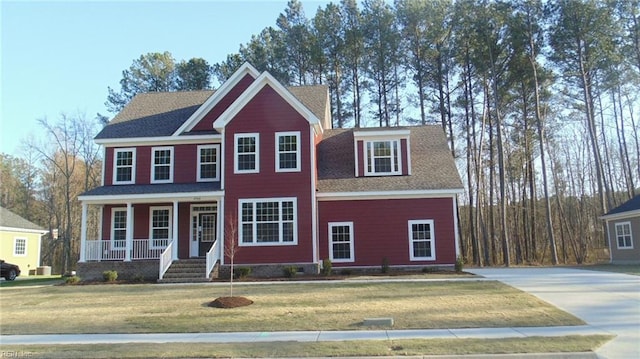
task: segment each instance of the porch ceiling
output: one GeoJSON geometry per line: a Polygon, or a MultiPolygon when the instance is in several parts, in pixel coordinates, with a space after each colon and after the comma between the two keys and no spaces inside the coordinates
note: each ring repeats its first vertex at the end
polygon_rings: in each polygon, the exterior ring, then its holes
{"type": "Polygon", "coordinates": [[[220,187],[220,182],[204,182],[202,183],[164,184],[128,185],[120,185],[104,186],[98,187],[84,193],[77,198],[81,201],[88,204],[140,203],[148,203],[162,201],[198,201],[215,200],[221,198],[224,194],[220,187]]]}

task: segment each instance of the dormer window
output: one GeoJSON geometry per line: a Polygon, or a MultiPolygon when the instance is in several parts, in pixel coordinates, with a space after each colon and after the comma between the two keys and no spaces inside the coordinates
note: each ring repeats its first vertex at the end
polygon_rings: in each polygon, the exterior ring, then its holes
{"type": "Polygon", "coordinates": [[[366,166],[365,175],[397,175],[402,173],[401,168],[399,148],[399,140],[391,140],[387,141],[366,141],[366,166]]]}
{"type": "Polygon", "coordinates": [[[131,184],[135,183],[135,148],[126,148],[122,149],[115,149],[114,152],[113,179],[113,184],[131,184]]]}
{"type": "Polygon", "coordinates": [[[151,183],[171,183],[173,180],[173,147],[153,147],[152,152],[151,183]]]}
{"type": "Polygon", "coordinates": [[[410,140],[410,130],[405,128],[387,128],[383,129],[373,128],[354,131],[354,146],[356,163],[355,172],[356,177],[365,176],[394,176],[411,175],[410,140]]]}

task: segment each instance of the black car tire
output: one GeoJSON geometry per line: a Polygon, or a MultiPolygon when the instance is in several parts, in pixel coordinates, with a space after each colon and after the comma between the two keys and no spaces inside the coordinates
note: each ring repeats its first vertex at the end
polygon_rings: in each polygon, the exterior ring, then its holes
{"type": "Polygon", "coordinates": [[[5,278],[6,280],[11,281],[15,280],[17,276],[17,274],[15,270],[14,269],[10,269],[8,274],[5,278]]]}

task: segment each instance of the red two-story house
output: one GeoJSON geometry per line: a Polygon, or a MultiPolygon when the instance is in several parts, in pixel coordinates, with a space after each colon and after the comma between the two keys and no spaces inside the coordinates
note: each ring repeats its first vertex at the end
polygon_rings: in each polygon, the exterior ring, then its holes
{"type": "Polygon", "coordinates": [[[255,275],[280,275],[284,266],[293,266],[306,273],[318,273],[324,259],[330,259],[334,268],[379,268],[384,262],[393,267],[454,266],[459,249],[456,216],[456,196],[464,190],[441,126],[421,126],[382,128],[332,129],[328,89],[324,86],[284,87],[267,72],[261,73],[246,63],[216,91],[149,93],[137,95],[96,137],[96,142],[104,147],[103,185],[81,195],[83,214],[78,274],[85,279],[100,277],[103,270],[117,270],[121,278],[164,278],[166,270],[192,262],[200,278],[209,278],[219,270],[228,270],[232,245],[235,265],[251,267],[255,275]],[[99,212],[98,238],[87,238],[90,210],[99,212]]]}

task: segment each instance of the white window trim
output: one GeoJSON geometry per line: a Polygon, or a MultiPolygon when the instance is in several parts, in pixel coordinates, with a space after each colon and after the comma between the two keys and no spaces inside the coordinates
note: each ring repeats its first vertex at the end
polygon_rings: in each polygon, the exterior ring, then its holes
{"type": "Polygon", "coordinates": [[[332,262],[337,263],[347,263],[355,261],[354,244],[354,231],[353,222],[328,222],[328,234],[329,254],[329,258],[332,262]],[[342,259],[334,259],[333,254],[333,246],[332,227],[341,227],[343,226],[348,226],[350,235],[349,241],[350,253],[350,258],[342,259]]]}
{"type": "Polygon", "coordinates": [[[28,242],[27,238],[21,237],[16,237],[15,239],[14,237],[13,254],[16,257],[26,257],[28,252],[28,242]],[[18,240],[19,241],[23,241],[24,243],[24,253],[17,253],[16,249],[17,249],[18,240]]]}
{"type": "Polygon", "coordinates": [[[430,219],[424,219],[420,220],[408,220],[408,233],[410,257],[410,261],[431,261],[436,260],[436,247],[435,249],[436,242],[435,233],[434,220],[430,219]],[[431,256],[427,257],[418,257],[414,256],[414,243],[412,225],[414,224],[429,224],[431,233],[431,238],[427,241],[431,242],[431,256]]]}
{"type": "Polygon", "coordinates": [[[172,227],[173,225],[172,206],[152,206],[149,210],[149,249],[162,249],[167,247],[165,246],[160,246],[154,245],[154,241],[157,239],[161,240],[166,238],[153,238],[153,212],[156,210],[168,210],[168,232],[167,245],[172,242],[172,237],[173,231],[172,227]]]}
{"type": "Polygon", "coordinates": [[[615,229],[614,227],[615,234],[616,246],[618,249],[625,250],[633,249],[634,248],[633,241],[633,236],[631,222],[627,221],[628,222],[621,222],[615,223],[615,229]],[[622,246],[624,247],[619,246],[619,243],[618,228],[618,227],[628,226],[629,230],[630,244],[630,246],[622,246]]]}
{"type": "MultiPolygon", "coordinates": [[[[150,178],[152,184],[167,183],[173,183],[174,161],[174,147],[170,146],[163,146],[161,147],[152,147],[151,152],[151,164],[150,168],[151,168],[150,178]],[[169,167],[169,178],[160,180],[155,179],[155,169],[157,165],[155,163],[155,153],[158,151],[168,151],[169,151],[170,160],[169,167]]],[[[162,166],[167,166],[163,164],[162,166]]]]}
{"type": "Polygon", "coordinates": [[[125,219],[126,217],[126,212],[127,212],[126,208],[113,208],[111,212],[111,222],[110,237],[113,242],[111,243],[113,244],[112,248],[117,249],[124,249],[126,246],[126,233],[127,229],[126,222],[125,223],[125,244],[123,245],[118,245],[117,247],[115,240],[115,216],[116,212],[124,212],[125,214],[125,219]]]}
{"type": "Polygon", "coordinates": [[[293,197],[288,197],[286,198],[264,198],[242,199],[238,199],[238,240],[239,246],[290,246],[298,244],[298,215],[297,198],[293,197]],[[279,202],[280,215],[279,218],[279,234],[280,234],[278,242],[257,242],[256,238],[257,232],[257,222],[255,219],[256,213],[255,208],[256,203],[263,203],[265,202],[279,202]],[[282,210],[282,202],[293,202],[293,241],[289,242],[283,242],[282,239],[283,232],[282,227],[282,223],[283,223],[281,214],[282,210]],[[243,236],[242,215],[242,204],[249,203],[253,204],[253,236],[251,244],[242,241],[243,236]]]}
{"type": "Polygon", "coordinates": [[[220,144],[211,144],[209,145],[197,145],[197,182],[215,182],[220,180],[220,144]],[[210,149],[215,147],[216,151],[216,177],[212,178],[201,178],[201,164],[202,166],[201,158],[201,150],[206,149],[210,149]]]}
{"type": "Polygon", "coordinates": [[[299,131],[291,131],[289,132],[275,132],[275,172],[301,172],[301,135],[299,131]],[[286,168],[284,169],[280,168],[280,162],[279,139],[282,136],[296,136],[296,168],[286,168]]]}
{"type": "Polygon", "coordinates": [[[136,148],[120,148],[118,149],[114,149],[113,158],[113,175],[112,184],[134,184],[136,176],[136,148]],[[117,170],[118,168],[117,163],[118,153],[122,152],[132,152],[132,172],[130,181],[117,181],[117,170]]]}
{"type": "Polygon", "coordinates": [[[402,149],[401,147],[402,143],[401,139],[396,138],[392,139],[385,139],[381,138],[379,139],[375,139],[367,140],[363,141],[364,161],[364,170],[365,176],[387,176],[400,175],[403,173],[402,162],[402,149]],[[375,172],[375,164],[372,162],[371,172],[368,168],[368,165],[370,158],[373,162],[373,153],[374,149],[373,142],[387,142],[391,143],[391,169],[393,169],[389,172],[375,172]],[[395,147],[397,152],[397,161],[398,171],[394,170],[394,157],[393,153],[394,149],[393,143],[397,143],[395,147]],[[369,143],[371,143],[371,151],[368,151],[369,143]]]}
{"type": "Polygon", "coordinates": [[[233,146],[234,150],[234,174],[259,173],[260,169],[260,154],[259,133],[235,133],[234,136],[234,142],[233,146]],[[240,170],[238,167],[239,163],[238,142],[238,138],[246,138],[249,137],[253,137],[255,140],[255,169],[249,170],[240,170]]]}

